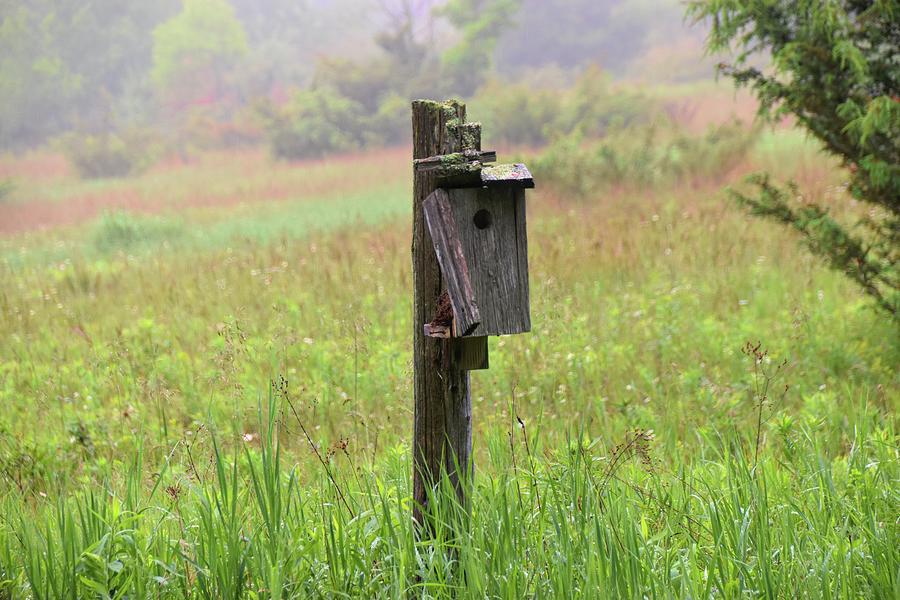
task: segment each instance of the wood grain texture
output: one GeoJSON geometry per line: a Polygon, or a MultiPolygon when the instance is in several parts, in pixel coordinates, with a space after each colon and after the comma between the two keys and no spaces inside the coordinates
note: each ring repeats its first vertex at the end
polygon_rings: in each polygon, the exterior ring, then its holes
{"type": "Polygon", "coordinates": [[[468,266],[459,237],[448,191],[438,188],[422,203],[426,222],[447,288],[452,306],[455,330],[458,336],[469,335],[480,323],[480,316],[471,281],[468,266]]]}
{"type": "Polygon", "coordinates": [[[488,339],[485,335],[478,337],[469,337],[457,339],[454,347],[455,357],[461,367],[468,371],[471,370],[483,370],[489,368],[488,349],[488,339]]]}
{"type": "MultiPolygon", "coordinates": [[[[424,217],[423,202],[437,187],[434,173],[420,172],[413,168],[414,183],[412,247],[414,298],[413,321],[414,411],[413,451],[413,515],[421,536],[429,531],[423,516],[428,514],[427,490],[433,486],[442,472],[446,472],[456,489],[461,501],[465,502],[465,478],[456,469],[457,463],[463,473],[471,473],[471,402],[469,392],[469,374],[458,362],[453,350],[460,340],[426,337],[423,325],[434,315],[437,300],[444,288],[440,269],[424,217]]],[[[465,123],[465,106],[458,102],[439,103],[420,99],[412,103],[413,159],[420,159],[457,152],[464,150],[459,129],[452,133],[447,128],[449,122],[465,123]]]]}
{"type": "Polygon", "coordinates": [[[468,334],[472,336],[503,335],[527,332],[531,330],[525,215],[525,191],[520,186],[506,186],[491,189],[479,188],[452,189],[448,191],[459,239],[468,268],[481,323],[468,334]],[[490,224],[482,228],[475,224],[480,211],[488,211],[490,224]]]}
{"type": "Polygon", "coordinates": [[[424,330],[424,334],[429,337],[448,339],[452,337],[451,326],[438,325],[427,323],[423,326],[424,330]]]}

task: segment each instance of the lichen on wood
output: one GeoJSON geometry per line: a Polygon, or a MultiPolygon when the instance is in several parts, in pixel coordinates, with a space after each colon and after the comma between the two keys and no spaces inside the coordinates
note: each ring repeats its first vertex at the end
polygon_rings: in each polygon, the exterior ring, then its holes
{"type": "Polygon", "coordinates": [[[459,146],[463,151],[475,150],[481,147],[481,123],[473,122],[464,123],[457,119],[447,123],[447,129],[449,134],[457,138],[459,146]]]}
{"type": "Polygon", "coordinates": [[[464,151],[414,160],[415,172],[431,172],[439,179],[456,178],[461,176],[474,177],[474,182],[480,181],[479,174],[484,164],[496,160],[496,153],[492,151],[481,151],[474,149],[468,149],[464,151]]]}
{"type": "Polygon", "coordinates": [[[468,158],[464,153],[460,152],[446,155],[442,155],[440,158],[440,162],[443,167],[448,167],[463,164],[468,164],[468,158]]]}
{"type": "Polygon", "coordinates": [[[484,167],[480,172],[482,183],[487,186],[494,186],[510,184],[517,185],[528,188],[533,188],[534,184],[532,175],[525,165],[521,163],[513,163],[511,164],[497,164],[484,167]]]}
{"type": "Polygon", "coordinates": [[[448,126],[451,122],[455,121],[459,122],[458,114],[464,114],[465,108],[465,104],[461,101],[457,99],[451,99],[437,104],[439,104],[444,114],[444,117],[448,126]]]}

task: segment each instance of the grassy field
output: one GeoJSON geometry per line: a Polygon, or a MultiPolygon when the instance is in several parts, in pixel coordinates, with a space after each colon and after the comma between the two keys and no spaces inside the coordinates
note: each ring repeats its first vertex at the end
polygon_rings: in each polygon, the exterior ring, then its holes
{"type": "Polygon", "coordinates": [[[441,489],[435,540],[417,542],[410,521],[411,350],[410,167],[405,151],[384,151],[318,163],[272,164],[260,151],[204,155],[191,164],[166,164],[133,179],[89,183],[74,179],[56,157],[3,158],[0,177],[13,176],[15,190],[0,205],[0,553],[0,596],[46,598],[554,597],[559,598],[900,598],[900,468],[896,416],[900,386],[900,337],[845,280],[809,258],[788,232],[751,220],[723,199],[720,186],[757,167],[797,179],[805,193],[840,202],[842,173],[798,134],[786,130],[763,133],[744,162],[715,177],[651,189],[622,186],[577,199],[541,183],[528,199],[533,332],[490,340],[491,370],[472,373],[476,470],[466,526],[456,525],[461,511],[441,489]]]}

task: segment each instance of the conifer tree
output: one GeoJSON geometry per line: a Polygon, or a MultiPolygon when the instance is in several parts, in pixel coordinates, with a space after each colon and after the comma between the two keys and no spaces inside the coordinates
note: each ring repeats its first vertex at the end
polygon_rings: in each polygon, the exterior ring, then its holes
{"type": "Polygon", "coordinates": [[[801,199],[795,184],[778,185],[763,173],[750,177],[757,192],[752,195],[731,190],[731,195],[752,213],[788,225],[801,234],[811,251],[851,278],[889,314],[900,318],[900,101],[900,4],[892,0],[693,0],[688,7],[688,15],[698,21],[708,20],[712,25],[707,48],[712,52],[736,50],[734,62],[718,67],[739,86],[748,86],[759,100],[761,117],[773,119],[788,115],[820,141],[825,150],[839,158],[848,171],[851,196],[871,206],[867,215],[852,225],[841,223],[820,205],[801,199]],[[764,52],[770,54],[773,67],[761,71],[750,62],[764,52]]]}

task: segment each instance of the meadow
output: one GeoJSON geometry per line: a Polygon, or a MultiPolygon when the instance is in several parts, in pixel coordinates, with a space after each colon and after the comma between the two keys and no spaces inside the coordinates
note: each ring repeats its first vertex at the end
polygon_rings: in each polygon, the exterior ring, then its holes
{"type": "Polygon", "coordinates": [[[540,177],[528,201],[533,332],[490,340],[490,370],[472,373],[475,472],[469,506],[456,506],[451,491],[437,489],[434,539],[417,539],[411,521],[411,172],[407,149],[376,151],[321,161],[278,164],[256,149],[198,154],[190,163],[168,162],[132,178],[87,183],[76,178],[57,157],[43,153],[0,159],[0,177],[13,177],[14,191],[0,202],[0,561],[0,598],[448,598],[900,598],[900,461],[897,432],[900,335],[847,281],[809,256],[789,232],[754,220],[724,199],[722,187],[759,168],[797,180],[803,192],[849,211],[842,171],[799,132],[783,128],[759,132],[733,165],[658,183],[620,183],[576,194],[540,177]]]}

